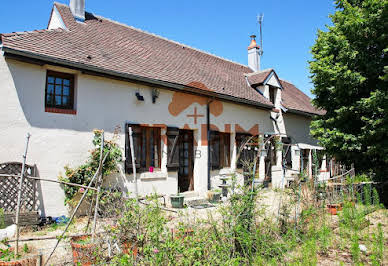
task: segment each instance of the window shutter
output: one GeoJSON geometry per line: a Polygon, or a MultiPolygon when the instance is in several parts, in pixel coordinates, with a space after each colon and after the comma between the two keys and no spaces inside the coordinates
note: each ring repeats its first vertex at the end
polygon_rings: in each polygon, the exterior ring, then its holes
{"type": "Polygon", "coordinates": [[[291,168],[292,167],[291,150],[291,138],[289,137],[282,137],[282,143],[287,145],[283,145],[283,159],[285,162],[285,164],[286,166],[291,168]]]}
{"type": "Polygon", "coordinates": [[[211,131],[210,134],[210,156],[209,158],[211,163],[212,169],[219,169],[220,167],[220,137],[219,132],[213,131],[211,131]]]}
{"type": "Polygon", "coordinates": [[[132,127],[132,132],[134,153],[135,157],[135,164],[136,168],[140,168],[139,160],[140,158],[141,152],[140,154],[141,148],[141,131],[139,131],[139,127],[137,125],[133,124],[126,124],[125,129],[125,169],[126,173],[132,173],[133,171],[132,163],[132,159],[130,147],[129,132],[129,127],[132,127]]]}
{"type": "Polygon", "coordinates": [[[178,168],[179,166],[179,129],[177,128],[172,128],[168,127],[166,135],[167,135],[167,167],[170,168],[178,168]]]}

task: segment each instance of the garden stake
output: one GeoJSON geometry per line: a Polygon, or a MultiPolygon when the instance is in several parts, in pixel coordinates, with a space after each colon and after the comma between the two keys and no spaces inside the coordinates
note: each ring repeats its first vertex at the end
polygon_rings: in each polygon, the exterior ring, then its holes
{"type": "MultiPolygon", "coordinates": [[[[97,184],[96,200],[94,216],[93,224],[92,241],[93,243],[95,239],[95,234],[96,228],[97,218],[99,202],[99,198],[101,186],[102,175],[103,171],[102,170],[103,166],[100,167],[102,168],[99,168],[99,172],[96,184],[97,184]]],[[[104,132],[102,132],[101,137],[101,141],[100,156],[99,165],[102,165],[103,153],[104,149],[104,132]]]]}
{"type": "Polygon", "coordinates": [[[26,140],[25,151],[23,157],[23,162],[21,172],[19,185],[18,192],[18,196],[16,214],[16,242],[15,255],[15,259],[18,255],[19,237],[19,219],[21,203],[22,191],[25,167],[27,153],[29,141],[31,135],[28,133],[27,132],[26,140]]]}
{"type": "Polygon", "coordinates": [[[132,127],[129,127],[129,133],[130,147],[131,153],[132,165],[134,178],[135,188],[135,194],[137,200],[138,198],[138,188],[137,184],[136,169],[134,153],[133,142],[133,134],[132,127]]]}
{"type": "Polygon", "coordinates": [[[75,216],[76,213],[82,202],[86,196],[89,189],[92,185],[99,172],[102,165],[105,161],[110,151],[104,156],[104,158],[101,165],[100,164],[96,172],[92,178],[89,184],[81,198],[74,210],[71,217],[66,226],[60,237],[58,239],[54,248],[50,254],[45,264],[43,265],[48,265],[48,263],[50,259],[54,253],[59,244],[70,225],[75,216]]]}

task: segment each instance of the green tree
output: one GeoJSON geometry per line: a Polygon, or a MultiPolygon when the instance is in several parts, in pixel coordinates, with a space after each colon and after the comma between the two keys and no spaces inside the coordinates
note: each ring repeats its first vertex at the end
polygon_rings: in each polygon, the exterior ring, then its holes
{"type": "Polygon", "coordinates": [[[354,163],[357,171],[364,172],[372,172],[375,179],[379,181],[388,180],[388,55],[388,0],[336,0],[336,13],[331,15],[332,25],[327,26],[327,30],[318,32],[316,41],[312,48],[313,60],[309,62],[311,75],[314,86],[313,93],[315,97],[313,104],[317,107],[326,110],[326,115],[315,118],[311,126],[311,134],[319,140],[329,153],[345,164],[354,163]]]}

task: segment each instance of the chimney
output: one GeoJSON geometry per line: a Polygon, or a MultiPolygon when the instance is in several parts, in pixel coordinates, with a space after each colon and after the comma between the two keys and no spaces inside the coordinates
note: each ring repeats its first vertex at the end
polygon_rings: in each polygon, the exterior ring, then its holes
{"type": "Polygon", "coordinates": [[[248,47],[248,65],[254,72],[259,71],[260,71],[260,46],[258,46],[255,39],[256,37],[255,35],[251,35],[251,42],[249,46],[248,47]]]}
{"type": "Polygon", "coordinates": [[[76,21],[83,22],[85,21],[85,0],[70,0],[70,9],[76,21]]]}

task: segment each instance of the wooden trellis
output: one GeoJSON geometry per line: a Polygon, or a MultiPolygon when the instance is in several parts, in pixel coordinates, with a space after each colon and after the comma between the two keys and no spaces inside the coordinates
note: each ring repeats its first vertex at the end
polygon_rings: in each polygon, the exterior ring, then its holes
{"type": "MultiPolygon", "coordinates": [[[[15,216],[17,205],[18,188],[22,166],[22,163],[18,162],[9,162],[5,163],[0,163],[0,208],[4,209],[6,223],[14,223],[15,216]]],[[[33,224],[38,222],[37,189],[37,180],[24,177],[22,191],[22,201],[20,210],[21,212],[21,224],[33,224]]],[[[36,176],[36,166],[25,165],[25,176],[36,176]]]]}

